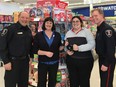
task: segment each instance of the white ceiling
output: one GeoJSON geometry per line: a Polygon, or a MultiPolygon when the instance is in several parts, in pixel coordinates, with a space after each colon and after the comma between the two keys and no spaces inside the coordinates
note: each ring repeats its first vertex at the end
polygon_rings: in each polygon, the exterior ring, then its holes
{"type": "MultiPolygon", "coordinates": [[[[34,3],[38,0],[11,0],[13,1],[21,3],[34,3]]],[[[63,1],[68,1],[70,3],[79,3],[84,1],[82,0],[60,0],[63,1]]]]}
{"type": "MultiPolygon", "coordinates": [[[[10,2],[21,3],[19,4],[23,5],[27,4],[26,5],[34,6],[37,0],[7,0],[9,4],[10,2]]],[[[77,4],[83,3],[83,0],[62,0],[60,1],[68,2],[70,7],[71,6],[74,4],[79,5],[77,4]]],[[[4,0],[0,0],[0,1],[4,2],[4,0]]]]}
{"type": "MultiPolygon", "coordinates": [[[[68,8],[79,8],[79,7],[86,7],[86,6],[89,6],[88,4],[84,4],[84,0],[61,0],[61,1],[69,2],[69,5],[68,8]]],[[[35,4],[37,0],[11,0],[11,2],[13,1],[13,2],[15,2],[15,3],[20,3],[21,5],[29,5],[29,6],[35,6],[35,4]]],[[[99,4],[110,4],[111,3],[111,4],[116,4],[116,0],[109,0],[110,2],[105,3],[107,2],[96,4],[99,5],[99,4]]],[[[101,1],[108,1],[108,0],[101,0],[101,1]]],[[[0,0],[0,1],[4,1],[4,0],[0,0]]],[[[89,1],[89,0],[86,0],[86,1],[89,1]]],[[[97,1],[99,1],[97,0],[97,1]]],[[[96,0],[95,0],[96,1],[96,0]]],[[[9,2],[8,3],[9,3],[9,2]]]]}

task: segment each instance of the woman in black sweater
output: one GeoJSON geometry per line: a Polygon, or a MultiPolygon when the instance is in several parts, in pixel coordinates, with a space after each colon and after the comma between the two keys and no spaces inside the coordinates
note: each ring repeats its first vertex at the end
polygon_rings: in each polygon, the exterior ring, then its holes
{"type": "Polygon", "coordinates": [[[57,32],[55,32],[55,27],[53,19],[50,17],[49,17],[45,19],[42,27],[43,31],[37,33],[34,40],[33,47],[34,53],[35,53],[39,55],[38,72],[38,87],[46,87],[47,75],[48,73],[48,87],[55,87],[56,83],[56,79],[58,67],[59,59],[59,51],[61,44],[61,37],[59,33],[57,32]]]}

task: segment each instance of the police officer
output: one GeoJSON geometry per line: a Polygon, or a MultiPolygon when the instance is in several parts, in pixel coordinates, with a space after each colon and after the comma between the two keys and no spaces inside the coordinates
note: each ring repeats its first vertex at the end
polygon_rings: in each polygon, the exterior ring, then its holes
{"type": "Polygon", "coordinates": [[[32,35],[30,30],[27,25],[29,22],[29,15],[28,13],[23,11],[19,13],[19,19],[17,23],[13,24],[10,26],[4,29],[3,30],[0,35],[1,40],[2,44],[0,44],[0,47],[2,47],[1,52],[2,50],[2,59],[4,63],[5,73],[5,87],[16,87],[16,84],[19,87],[28,87],[28,81],[29,65],[29,58],[33,57],[32,52],[31,54],[32,42],[32,35]],[[30,57],[29,55],[30,53],[30,57]]]}
{"type": "Polygon", "coordinates": [[[100,87],[113,87],[113,79],[114,75],[115,63],[115,45],[116,41],[115,38],[116,38],[114,29],[112,27],[105,23],[105,20],[103,11],[100,9],[95,9],[91,11],[92,16],[93,20],[97,25],[96,41],[96,51],[99,57],[99,66],[100,76],[101,82],[100,87]]]}

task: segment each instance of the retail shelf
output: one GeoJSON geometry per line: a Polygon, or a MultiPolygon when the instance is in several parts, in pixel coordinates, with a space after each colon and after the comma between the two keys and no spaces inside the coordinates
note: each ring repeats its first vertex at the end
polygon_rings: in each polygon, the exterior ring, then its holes
{"type": "Polygon", "coordinates": [[[32,86],[37,87],[37,81],[36,83],[33,79],[29,79],[29,85],[32,86]]]}
{"type": "Polygon", "coordinates": [[[66,65],[59,65],[59,69],[66,69],[67,68],[66,65]]]}

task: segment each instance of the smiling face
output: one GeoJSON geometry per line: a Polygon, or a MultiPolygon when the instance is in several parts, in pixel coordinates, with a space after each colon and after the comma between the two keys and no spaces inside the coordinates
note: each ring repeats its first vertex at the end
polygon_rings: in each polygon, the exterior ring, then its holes
{"type": "Polygon", "coordinates": [[[46,30],[52,30],[53,24],[51,21],[47,21],[46,20],[45,25],[46,30]]]}
{"type": "Polygon", "coordinates": [[[21,12],[19,16],[19,23],[23,26],[24,26],[28,25],[29,21],[30,17],[29,19],[29,14],[26,12],[21,12]]]}
{"type": "Polygon", "coordinates": [[[32,24],[31,27],[31,31],[37,32],[36,31],[36,25],[32,24]]]}
{"type": "Polygon", "coordinates": [[[80,29],[82,25],[82,24],[78,18],[74,18],[72,21],[72,25],[73,29],[80,29]]]}
{"type": "Polygon", "coordinates": [[[100,25],[104,20],[104,15],[103,14],[98,11],[100,10],[96,10],[92,11],[92,15],[91,13],[94,23],[96,23],[98,25],[100,25]]]}

